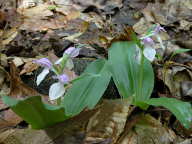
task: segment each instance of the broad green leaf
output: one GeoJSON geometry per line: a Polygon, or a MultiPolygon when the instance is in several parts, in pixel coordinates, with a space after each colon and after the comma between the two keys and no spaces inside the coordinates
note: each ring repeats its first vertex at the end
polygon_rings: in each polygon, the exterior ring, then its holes
{"type": "Polygon", "coordinates": [[[114,81],[117,87],[120,94],[123,98],[134,97],[135,104],[141,107],[142,108],[147,108],[142,104],[138,102],[141,101],[147,100],[150,98],[152,90],[153,90],[154,82],[154,76],[152,67],[149,61],[145,58],[144,59],[143,68],[136,58],[136,44],[133,42],[117,42],[113,43],[109,51],[109,65],[112,75],[114,81]]]}
{"type": "Polygon", "coordinates": [[[88,66],[80,78],[74,81],[72,86],[65,95],[61,105],[64,107],[67,114],[68,115],[75,115],[79,113],[84,109],[87,108],[92,109],[98,102],[102,96],[108,85],[111,78],[111,74],[108,72],[107,61],[105,60],[97,60],[88,65],[88,66]]]}
{"type": "Polygon", "coordinates": [[[163,97],[165,98],[152,98],[144,102],[150,105],[157,106],[162,106],[170,110],[183,125],[184,127],[188,128],[192,127],[192,105],[190,103],[181,101],[173,98],[167,98],[163,97]]]}
{"type": "Polygon", "coordinates": [[[10,106],[13,111],[28,123],[35,129],[40,129],[48,127],[55,124],[63,121],[67,119],[68,118],[70,118],[65,115],[64,109],[58,106],[54,106],[46,104],[43,103],[40,96],[35,96],[27,98],[23,100],[18,100],[14,98],[12,98],[8,96],[3,96],[2,99],[4,103],[10,106]]]}

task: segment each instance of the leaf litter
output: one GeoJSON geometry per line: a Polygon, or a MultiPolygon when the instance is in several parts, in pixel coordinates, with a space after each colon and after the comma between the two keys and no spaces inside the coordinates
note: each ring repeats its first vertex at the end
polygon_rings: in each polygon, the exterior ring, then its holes
{"type": "MultiPolygon", "coordinates": [[[[81,62],[88,63],[93,59],[106,56],[106,52],[111,40],[123,31],[125,27],[132,26],[137,34],[141,35],[154,23],[160,23],[167,30],[168,34],[162,34],[161,37],[165,44],[166,49],[162,51],[157,41],[155,41],[155,45],[157,52],[164,59],[156,60],[154,64],[157,79],[158,79],[155,89],[157,96],[170,97],[176,97],[179,99],[192,102],[192,72],[191,63],[192,59],[190,51],[183,53],[179,53],[172,58],[171,57],[174,51],[180,49],[191,49],[191,14],[192,4],[190,0],[181,1],[177,0],[158,1],[154,2],[149,0],[142,1],[138,0],[111,0],[107,1],[103,0],[94,1],[70,0],[54,0],[45,2],[40,0],[29,0],[26,6],[26,0],[19,2],[17,9],[9,2],[1,2],[0,5],[4,6],[0,14],[1,39],[0,52],[1,56],[0,79],[1,92],[6,93],[13,97],[18,97],[22,98],[26,96],[42,95],[37,92],[38,89],[32,84],[35,79],[35,73],[40,69],[30,61],[34,59],[52,54],[52,59],[57,59],[67,47],[80,44],[84,44],[82,51],[82,58],[76,58],[78,70],[72,71],[68,71],[72,78],[80,69],[81,62]],[[13,63],[8,63],[11,59],[13,63]],[[9,72],[9,68],[13,69],[9,72]],[[29,83],[25,84],[26,80],[29,83]]],[[[0,102],[0,127],[6,128],[0,135],[0,143],[7,144],[17,140],[24,144],[27,137],[30,143],[54,143],[53,139],[60,143],[64,143],[59,137],[63,136],[63,131],[66,131],[65,138],[68,138],[68,143],[108,143],[121,144],[125,143],[129,144],[160,143],[176,143],[180,144],[185,143],[191,143],[192,132],[181,126],[179,122],[173,118],[172,114],[168,114],[168,121],[163,120],[166,116],[167,111],[152,109],[148,113],[152,115],[137,114],[137,110],[133,110],[136,114],[133,113],[127,114],[129,107],[125,108],[126,112],[121,115],[122,111],[119,109],[109,109],[114,105],[118,105],[119,101],[115,99],[111,104],[111,100],[105,100],[94,109],[91,115],[87,117],[86,113],[81,113],[75,122],[76,126],[70,128],[72,122],[63,122],[70,125],[67,128],[61,127],[56,130],[57,134],[47,132],[43,130],[36,131],[24,128],[20,130],[11,128],[16,126],[23,120],[17,116],[6,106],[0,102]],[[88,125],[84,124],[83,129],[78,122],[84,116],[88,125]],[[114,118],[114,116],[123,116],[120,118],[114,118]],[[76,133],[72,132],[73,129],[77,129],[76,133]],[[106,119],[104,113],[108,114],[106,119]]],[[[40,89],[46,89],[46,81],[40,89]]],[[[123,106],[122,102],[119,107],[123,106]]]]}

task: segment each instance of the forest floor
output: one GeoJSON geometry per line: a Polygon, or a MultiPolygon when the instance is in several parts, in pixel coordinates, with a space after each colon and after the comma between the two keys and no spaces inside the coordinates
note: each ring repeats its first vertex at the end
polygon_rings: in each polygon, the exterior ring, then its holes
{"type": "MultiPolygon", "coordinates": [[[[161,49],[159,43],[155,41],[155,48],[158,54],[162,59],[153,61],[153,66],[155,74],[155,86],[151,97],[166,97],[173,98],[192,103],[192,51],[188,50],[192,48],[192,0],[86,0],[9,0],[5,1],[1,0],[0,3],[0,92],[15,98],[21,98],[37,95],[42,95],[47,100],[49,88],[53,82],[47,77],[40,86],[36,86],[35,81],[41,67],[31,61],[47,56],[52,60],[60,58],[68,47],[82,46],[79,55],[74,60],[75,69],[70,74],[80,75],[89,63],[99,58],[107,58],[108,50],[112,40],[125,33],[126,29],[131,27],[135,32],[139,36],[143,35],[153,24],[159,24],[167,31],[160,35],[164,43],[165,49],[161,49]],[[186,49],[186,53],[179,53],[173,56],[173,53],[180,49],[186,49]]],[[[186,129],[182,125],[168,110],[161,107],[151,107],[146,111],[130,106],[125,110],[127,103],[121,101],[117,90],[112,81],[112,85],[105,93],[102,101],[94,109],[87,112],[83,112],[75,117],[60,124],[51,127],[45,130],[34,130],[21,118],[17,115],[6,105],[0,100],[0,144],[192,144],[192,129],[186,129]]]]}

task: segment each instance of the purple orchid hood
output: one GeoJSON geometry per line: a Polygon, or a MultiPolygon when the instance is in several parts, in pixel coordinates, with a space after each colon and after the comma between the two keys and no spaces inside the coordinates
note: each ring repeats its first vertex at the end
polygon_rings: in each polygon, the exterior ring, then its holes
{"type": "Polygon", "coordinates": [[[80,48],[70,47],[66,50],[65,51],[64,53],[68,55],[73,58],[78,56],[79,54],[80,48]]]}
{"type": "Polygon", "coordinates": [[[155,29],[154,33],[157,34],[162,31],[166,32],[166,31],[163,27],[162,28],[159,24],[155,29]]]}
{"type": "Polygon", "coordinates": [[[33,62],[42,66],[46,68],[51,69],[52,65],[51,61],[47,58],[40,58],[42,59],[34,60],[33,62]]]}
{"type": "Polygon", "coordinates": [[[154,43],[154,41],[149,37],[147,37],[143,39],[143,43],[146,45],[153,45],[154,43]]]}
{"type": "Polygon", "coordinates": [[[61,83],[66,84],[69,82],[69,77],[65,74],[60,74],[62,75],[54,76],[53,77],[54,79],[58,79],[61,83]]]}

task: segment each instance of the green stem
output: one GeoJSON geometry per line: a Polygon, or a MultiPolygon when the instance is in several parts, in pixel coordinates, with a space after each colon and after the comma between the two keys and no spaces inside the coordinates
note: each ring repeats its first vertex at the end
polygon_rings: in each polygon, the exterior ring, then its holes
{"type": "Polygon", "coordinates": [[[142,98],[142,89],[141,91],[143,84],[143,78],[144,64],[144,59],[143,50],[142,48],[141,56],[141,60],[139,74],[139,91],[138,89],[139,92],[137,96],[136,95],[136,100],[137,102],[137,97],[140,98],[142,98]]]}
{"type": "Polygon", "coordinates": [[[61,97],[57,99],[57,105],[59,106],[61,103],[61,97]]]}

